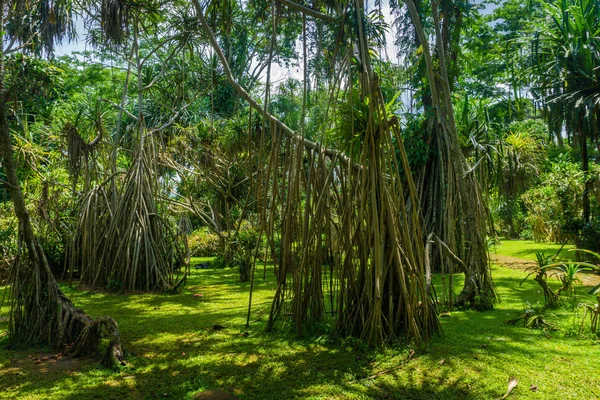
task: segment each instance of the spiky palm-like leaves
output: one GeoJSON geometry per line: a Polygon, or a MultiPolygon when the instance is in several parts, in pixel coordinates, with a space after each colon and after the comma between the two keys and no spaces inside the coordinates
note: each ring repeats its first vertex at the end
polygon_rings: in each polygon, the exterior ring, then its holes
{"type": "Polygon", "coordinates": [[[127,1],[119,0],[102,0],[100,10],[100,14],[102,31],[108,41],[113,42],[120,45],[127,36],[129,29],[130,8],[127,1]]]}
{"type": "MultiPolygon", "coordinates": [[[[544,104],[550,130],[560,142],[564,127],[570,139],[575,140],[574,144],[579,146],[583,171],[587,174],[589,169],[588,140],[597,142],[600,123],[600,0],[560,0],[555,3],[546,3],[546,21],[538,26],[532,45],[532,60],[535,85],[533,92],[544,104]]],[[[591,216],[589,197],[593,184],[590,176],[582,194],[584,224],[589,224],[591,216]]]]}

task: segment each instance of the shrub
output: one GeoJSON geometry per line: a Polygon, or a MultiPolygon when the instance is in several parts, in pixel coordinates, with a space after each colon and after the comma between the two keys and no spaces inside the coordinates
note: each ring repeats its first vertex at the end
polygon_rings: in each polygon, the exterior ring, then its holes
{"type": "Polygon", "coordinates": [[[527,210],[526,220],[532,230],[533,236],[536,241],[562,241],[564,237],[579,235],[581,231],[581,194],[584,188],[584,177],[578,165],[570,161],[565,155],[560,155],[556,162],[552,163],[549,171],[541,176],[540,185],[527,191],[521,198],[527,210]]]}
{"type": "Polygon", "coordinates": [[[210,232],[206,227],[195,231],[187,237],[190,250],[190,255],[193,257],[211,257],[220,255],[222,251],[221,241],[218,235],[210,232]]]}
{"type": "Polygon", "coordinates": [[[247,282],[250,278],[251,268],[259,234],[258,230],[248,221],[243,221],[234,242],[235,246],[233,247],[234,253],[233,263],[237,266],[240,274],[240,282],[247,282]]]}

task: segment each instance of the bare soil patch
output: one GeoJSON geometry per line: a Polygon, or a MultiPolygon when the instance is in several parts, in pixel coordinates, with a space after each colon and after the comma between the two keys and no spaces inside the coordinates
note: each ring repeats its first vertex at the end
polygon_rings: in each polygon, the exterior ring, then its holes
{"type": "Polygon", "coordinates": [[[97,357],[90,357],[74,358],[59,356],[55,353],[37,352],[29,354],[19,352],[20,354],[16,357],[11,359],[9,364],[0,369],[0,375],[9,375],[16,374],[31,373],[43,375],[64,372],[70,374],[81,369],[84,365],[97,362],[97,357]]]}

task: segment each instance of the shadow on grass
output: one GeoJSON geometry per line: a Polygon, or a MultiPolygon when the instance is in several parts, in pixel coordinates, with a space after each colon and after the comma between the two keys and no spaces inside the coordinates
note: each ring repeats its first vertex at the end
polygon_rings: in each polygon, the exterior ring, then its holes
{"type": "MultiPolygon", "coordinates": [[[[543,371],[544,366],[540,364],[540,349],[547,341],[540,331],[506,325],[505,321],[516,316],[528,302],[541,300],[536,283],[528,280],[520,286],[522,272],[511,271],[495,278],[502,300],[491,312],[457,311],[442,320],[444,335],[435,339],[400,369],[393,369],[405,362],[408,348],[370,349],[355,345],[356,341],[331,342],[325,337],[300,339],[283,331],[265,333],[264,326],[274,288],[274,278],[256,281],[254,319],[263,312],[263,319],[245,330],[248,284],[237,283],[237,275],[232,270],[206,270],[192,273],[188,287],[179,295],[144,294],[136,295],[90,295],[74,291],[69,292],[77,304],[92,315],[112,315],[119,323],[124,347],[134,354],[128,358],[132,366],[116,371],[100,369],[94,364],[86,364],[71,373],[55,370],[42,375],[25,361],[0,377],[0,388],[7,390],[7,396],[76,399],[94,398],[103,399],[184,399],[201,390],[224,389],[243,399],[343,398],[394,399],[465,399],[498,398],[505,392],[507,375],[520,368],[543,371]],[[227,328],[215,332],[210,327],[217,322],[227,328]],[[364,379],[388,369],[392,370],[374,379],[364,379]],[[486,380],[483,386],[477,379],[486,380]],[[202,292],[203,297],[193,297],[202,292]]],[[[550,360],[571,360],[569,349],[544,347],[543,354],[550,360]]],[[[28,354],[12,352],[10,356],[22,360],[28,354]]]]}

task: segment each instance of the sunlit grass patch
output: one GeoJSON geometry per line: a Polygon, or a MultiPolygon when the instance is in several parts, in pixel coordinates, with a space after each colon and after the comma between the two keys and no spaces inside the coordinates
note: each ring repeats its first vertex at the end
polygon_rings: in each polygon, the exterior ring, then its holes
{"type": "MultiPolygon", "coordinates": [[[[600,346],[591,338],[579,338],[577,313],[568,307],[545,311],[545,317],[559,328],[549,339],[539,330],[505,324],[506,320],[516,317],[527,305],[544,300],[536,283],[531,280],[522,282],[525,272],[495,266],[493,272],[501,300],[492,311],[453,310],[448,317],[442,318],[443,336],[434,338],[425,348],[414,348],[415,354],[409,359],[413,346],[400,344],[380,349],[370,349],[358,340],[350,338],[333,338],[328,334],[332,329],[326,325],[299,338],[280,325],[271,333],[264,332],[276,281],[270,268],[264,281],[261,268],[256,277],[250,328],[245,326],[250,283],[239,283],[237,271],[226,269],[192,270],[188,285],[178,294],[118,294],[92,293],[62,286],[77,305],[93,316],[112,315],[118,322],[130,365],[115,371],[99,368],[96,359],[83,359],[66,369],[53,368],[42,373],[28,356],[48,350],[0,350],[0,398],[5,399],[160,399],[184,399],[201,390],[222,389],[235,394],[242,399],[371,399],[375,398],[438,399],[475,399],[498,398],[505,392],[508,379],[513,376],[520,381],[512,396],[523,399],[589,398],[599,398],[596,380],[600,346]],[[531,384],[538,387],[536,392],[529,390],[531,384]],[[213,330],[215,324],[222,326],[223,330],[213,330]]],[[[455,292],[461,291],[462,277],[455,275],[455,292]]],[[[588,298],[580,286],[578,296],[580,302],[588,298]]],[[[0,329],[6,331],[6,322],[1,322],[0,329]]],[[[3,317],[8,311],[5,306],[0,312],[3,317]]],[[[434,282],[439,286],[441,279],[437,275],[434,282]]]]}
{"type": "MultiPolygon", "coordinates": [[[[540,252],[547,256],[554,256],[561,248],[562,244],[550,243],[541,243],[530,240],[501,240],[492,250],[493,253],[502,254],[502,255],[521,258],[529,260],[536,260],[536,253],[540,252]]],[[[567,250],[574,248],[573,244],[565,244],[558,258],[575,260],[575,253],[567,250]]]]}

